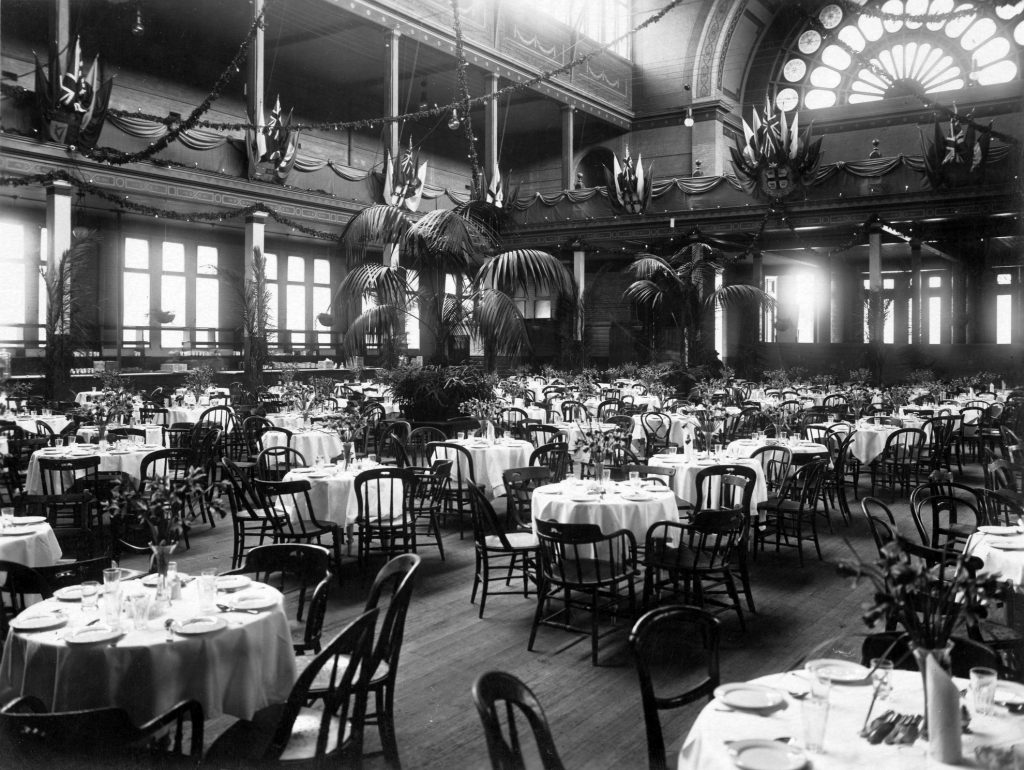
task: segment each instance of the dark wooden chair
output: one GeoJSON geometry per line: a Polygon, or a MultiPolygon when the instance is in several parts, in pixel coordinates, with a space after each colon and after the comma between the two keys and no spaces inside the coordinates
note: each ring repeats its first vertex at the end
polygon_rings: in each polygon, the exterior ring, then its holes
{"type": "Polygon", "coordinates": [[[558,754],[547,718],[540,703],[530,689],[512,674],[492,670],[476,678],[472,691],[474,702],[482,722],[492,770],[510,770],[514,768],[525,768],[524,755],[519,736],[522,729],[516,726],[517,715],[525,720],[527,727],[532,735],[542,770],[565,770],[558,754]]]}

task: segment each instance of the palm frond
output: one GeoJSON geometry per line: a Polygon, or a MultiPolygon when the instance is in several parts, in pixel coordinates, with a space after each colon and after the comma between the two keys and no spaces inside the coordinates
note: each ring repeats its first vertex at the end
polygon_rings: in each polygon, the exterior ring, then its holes
{"type": "Polygon", "coordinates": [[[404,311],[398,307],[392,306],[375,306],[365,310],[352,320],[343,336],[342,345],[345,352],[349,354],[354,354],[364,351],[367,336],[376,336],[381,339],[393,339],[399,334],[404,332],[404,311]]]}
{"type": "Polygon", "coordinates": [[[498,355],[517,357],[529,352],[532,348],[525,322],[512,297],[505,293],[488,288],[482,288],[474,297],[478,333],[486,348],[491,349],[498,355]]]}
{"type": "Polygon", "coordinates": [[[627,266],[626,271],[639,280],[659,280],[678,283],[678,278],[672,265],[668,260],[660,256],[643,252],[635,256],[634,261],[627,266]]]}
{"type": "Polygon", "coordinates": [[[473,199],[456,206],[454,210],[461,216],[471,221],[485,233],[492,244],[496,244],[500,241],[501,233],[507,229],[512,221],[509,209],[497,206],[492,202],[473,199]]]}
{"type": "Polygon", "coordinates": [[[666,292],[660,285],[651,280],[643,279],[632,282],[623,292],[623,298],[639,307],[655,309],[665,302],[666,292]]]}
{"type": "Polygon", "coordinates": [[[777,300],[756,286],[745,284],[732,284],[721,287],[710,294],[705,301],[705,305],[709,307],[727,308],[741,305],[752,306],[764,310],[769,310],[777,308],[777,300]]]}
{"type": "Polygon", "coordinates": [[[479,286],[510,294],[516,293],[549,295],[556,299],[576,297],[577,289],[574,277],[561,261],[543,251],[528,249],[517,249],[502,253],[489,260],[478,272],[476,281],[479,286]]]}
{"type": "Polygon", "coordinates": [[[348,222],[340,237],[340,241],[345,251],[346,257],[350,265],[361,261],[365,253],[366,246],[370,244],[384,244],[400,242],[410,228],[410,220],[403,210],[395,206],[383,204],[376,204],[363,209],[348,222]]]}
{"type": "Polygon", "coordinates": [[[402,259],[408,259],[413,266],[422,267],[440,266],[447,273],[468,275],[474,272],[482,261],[481,255],[493,249],[494,244],[485,232],[468,219],[451,210],[439,209],[426,214],[408,229],[401,241],[402,259]]]}

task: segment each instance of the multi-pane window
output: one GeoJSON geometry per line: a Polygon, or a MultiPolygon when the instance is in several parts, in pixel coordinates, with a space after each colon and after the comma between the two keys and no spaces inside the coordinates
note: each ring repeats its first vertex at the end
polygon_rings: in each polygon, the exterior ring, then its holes
{"type": "Polygon", "coordinates": [[[24,274],[26,255],[25,228],[20,224],[0,222],[0,270],[4,276],[17,277],[18,280],[7,280],[0,282],[0,344],[10,344],[24,339],[23,325],[26,320],[26,296],[21,278],[24,274]]]}
{"type": "Polygon", "coordinates": [[[276,319],[278,345],[281,349],[295,353],[314,350],[332,345],[332,333],[316,325],[315,318],[319,313],[327,311],[331,304],[330,262],[326,259],[293,255],[281,256],[271,253],[265,254],[268,293],[271,299],[272,314],[276,319]]]}
{"type": "MultiPolygon", "coordinates": [[[[895,343],[896,315],[896,283],[894,278],[882,278],[882,289],[877,299],[880,304],[879,311],[881,315],[882,329],[882,343],[887,344],[895,343]]],[[[863,318],[864,340],[870,342],[870,321],[871,303],[869,299],[864,303],[863,318]]],[[[870,279],[864,279],[863,284],[866,293],[865,297],[870,297],[870,279]]]]}
{"type": "Polygon", "coordinates": [[[161,347],[168,349],[177,349],[185,346],[186,311],[185,247],[183,243],[165,241],[162,245],[159,308],[154,304],[154,312],[162,311],[168,314],[173,314],[174,319],[161,326],[161,347]]]}
{"type": "Polygon", "coordinates": [[[151,304],[150,297],[150,244],[148,240],[128,236],[125,240],[124,257],[124,271],[122,276],[123,302],[122,322],[123,326],[124,344],[129,346],[144,347],[148,346],[151,304]]]}
{"type": "Polygon", "coordinates": [[[217,340],[217,329],[220,325],[220,304],[219,299],[220,281],[218,277],[218,250],[213,247],[201,245],[197,247],[195,323],[196,345],[215,344],[217,340]]]}
{"type": "Polygon", "coordinates": [[[850,3],[838,3],[825,1],[810,11],[816,18],[797,30],[782,55],[781,69],[773,80],[776,107],[788,111],[796,108],[813,109],[870,102],[916,94],[927,94],[958,90],[970,85],[988,85],[1011,82],[1017,77],[1019,49],[1024,45],[1024,3],[998,5],[978,3],[955,4],[953,0],[889,0],[881,6],[884,17],[850,3]],[[922,23],[898,16],[927,15],[931,20],[922,23]]]}
{"type": "MultiPolygon", "coordinates": [[[[773,304],[771,307],[766,307],[762,313],[762,340],[765,342],[776,342],[776,326],[777,306],[773,304]]],[[[764,276],[764,289],[765,293],[777,301],[778,299],[778,280],[777,276],[764,276]]]]}
{"type": "Polygon", "coordinates": [[[816,274],[811,271],[801,271],[794,276],[795,280],[794,296],[796,297],[797,313],[797,343],[813,343],[815,339],[815,324],[818,302],[818,296],[819,288],[816,274]]]}
{"type": "Polygon", "coordinates": [[[928,276],[926,284],[928,294],[925,300],[927,332],[927,344],[942,344],[943,311],[943,297],[937,291],[943,289],[943,276],[928,276]]]}
{"type": "MultiPolygon", "coordinates": [[[[549,0],[532,0],[532,5],[539,11],[553,17],[572,28],[581,35],[603,44],[607,44],[625,35],[630,30],[630,0],[557,0],[553,3],[549,0]]],[[[623,57],[630,57],[629,38],[625,37],[614,45],[611,50],[623,57]]]]}

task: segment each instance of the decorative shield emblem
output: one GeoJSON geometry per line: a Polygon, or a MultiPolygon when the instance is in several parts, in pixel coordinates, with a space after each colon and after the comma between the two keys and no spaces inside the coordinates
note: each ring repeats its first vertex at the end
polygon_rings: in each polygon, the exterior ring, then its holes
{"type": "Polygon", "coordinates": [[[791,189],[790,168],[786,165],[769,165],[762,173],[762,187],[767,194],[773,197],[783,197],[789,193],[791,189]]]}

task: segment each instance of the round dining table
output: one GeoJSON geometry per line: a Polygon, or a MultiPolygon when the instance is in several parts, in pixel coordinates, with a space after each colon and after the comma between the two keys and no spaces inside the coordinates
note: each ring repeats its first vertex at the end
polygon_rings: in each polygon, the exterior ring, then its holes
{"type": "MultiPolygon", "coordinates": [[[[795,441],[791,440],[783,444],[791,451],[794,464],[798,465],[816,457],[828,457],[828,449],[826,445],[810,441],[800,440],[795,441]]],[[[726,448],[727,453],[736,457],[749,458],[759,449],[769,445],[773,439],[738,439],[729,443],[726,448]]]]}
{"type": "MultiPolygon", "coordinates": [[[[318,520],[348,527],[355,523],[358,515],[358,505],[355,490],[355,478],[361,470],[373,467],[362,461],[358,467],[343,469],[336,465],[330,465],[293,469],[284,476],[284,481],[304,480],[310,484],[309,496],[311,505],[318,520]]],[[[294,517],[295,512],[291,507],[291,502],[283,504],[289,515],[294,517]]],[[[400,501],[396,501],[396,506],[400,508],[400,501]]]]}
{"type": "MultiPolygon", "coordinates": [[[[984,746],[1006,747],[1016,742],[1024,742],[1024,716],[1009,713],[1005,706],[996,705],[992,715],[972,715],[969,732],[962,735],[963,765],[944,764],[929,756],[927,739],[920,738],[912,745],[871,744],[859,734],[872,699],[873,689],[869,684],[851,685],[832,683],[829,695],[829,708],[821,753],[811,753],[803,750],[802,701],[790,693],[806,693],[808,688],[807,672],[772,673],[753,680],[752,685],[768,688],[780,702],[780,707],[770,712],[733,709],[717,697],[704,708],[693,724],[682,746],[678,759],[678,770],[734,770],[738,766],[736,752],[743,747],[742,741],[784,741],[794,748],[793,761],[785,767],[804,767],[816,770],[861,770],[865,768],[897,768],[909,770],[955,767],[980,767],[975,758],[975,749],[984,746]]],[[[877,716],[890,709],[902,714],[921,714],[924,709],[922,678],[918,671],[897,670],[892,673],[893,691],[887,700],[876,702],[872,715],[877,716]]],[[[1024,689],[1014,683],[997,686],[997,701],[1001,700],[999,687],[1005,686],[1005,696],[1016,701],[1024,689]]],[[[961,690],[967,686],[966,680],[953,679],[961,690]]]]}
{"type": "Polygon", "coordinates": [[[42,478],[39,468],[39,457],[47,457],[69,459],[96,456],[100,458],[99,472],[125,472],[135,483],[140,479],[142,462],[148,454],[163,448],[161,444],[137,444],[128,442],[121,448],[112,447],[101,451],[96,444],[76,444],[66,447],[44,448],[33,453],[29,461],[25,489],[28,494],[43,494],[42,478]]]}
{"type": "Polygon", "coordinates": [[[1024,586],[1024,527],[981,526],[980,530],[971,534],[963,552],[978,558],[983,562],[983,572],[994,576],[998,576],[1018,587],[1024,586]]]}
{"type": "MultiPolygon", "coordinates": [[[[308,463],[314,464],[318,457],[323,458],[325,462],[342,453],[345,444],[336,432],[324,429],[314,428],[313,429],[292,431],[289,446],[301,453],[308,463]]],[[[261,438],[264,448],[284,446],[287,439],[285,435],[278,432],[270,431],[261,438]]]]}
{"type": "Polygon", "coordinates": [[[697,453],[691,452],[687,454],[655,454],[647,462],[653,466],[671,468],[675,470],[672,480],[673,491],[680,498],[691,502],[697,499],[696,479],[699,472],[704,469],[719,464],[727,465],[732,464],[743,466],[754,470],[756,478],[751,500],[751,511],[755,510],[758,503],[766,501],[768,497],[768,491],[763,469],[759,461],[743,457],[722,457],[717,462],[713,457],[697,456],[697,453]]]}
{"type": "MultiPolygon", "coordinates": [[[[145,437],[144,441],[135,443],[142,443],[150,445],[163,446],[164,442],[164,427],[161,425],[149,424],[138,424],[134,426],[108,425],[107,429],[122,427],[132,427],[145,431],[145,437]]],[[[94,425],[88,425],[78,429],[75,436],[87,442],[90,442],[97,437],[99,428],[94,425]]]]}
{"type": "Polygon", "coordinates": [[[50,414],[45,414],[39,415],[31,414],[26,416],[18,416],[14,418],[15,424],[27,433],[34,434],[37,432],[37,422],[45,423],[53,432],[58,434],[68,425],[69,421],[67,417],[61,414],[56,415],[50,414]]]}
{"type": "MultiPolygon", "coordinates": [[[[20,521],[21,517],[14,517],[12,525],[5,528],[0,528],[0,561],[13,562],[34,568],[52,566],[62,557],[62,550],[50,524],[46,522],[27,524],[20,521]]],[[[36,522],[36,517],[31,517],[32,522],[36,522]]]]}
{"type": "MultiPolygon", "coordinates": [[[[503,471],[528,466],[530,456],[534,449],[533,445],[528,441],[501,438],[491,442],[480,437],[449,442],[458,444],[468,451],[472,461],[475,482],[483,486],[486,493],[491,496],[498,496],[504,493],[503,471]]],[[[447,459],[457,459],[463,476],[468,476],[468,468],[464,457],[460,452],[457,458],[449,457],[447,449],[441,448],[438,456],[447,459]]]]}
{"type": "Polygon", "coordinates": [[[667,487],[653,482],[635,486],[626,483],[610,482],[602,488],[595,482],[566,481],[562,483],[543,485],[533,491],[531,506],[533,522],[553,520],[569,524],[596,524],[606,536],[625,528],[632,532],[639,546],[643,544],[649,527],[659,521],[680,521],[676,498],[667,487]]]}
{"type": "MultiPolygon", "coordinates": [[[[57,711],[120,707],[139,724],[167,711],[181,700],[196,699],[202,704],[206,719],[225,714],[247,720],[264,707],[287,700],[297,673],[291,634],[280,591],[255,581],[236,593],[217,593],[217,602],[229,607],[237,603],[262,610],[257,613],[200,611],[196,580],[182,588],[182,597],[164,608],[150,607],[149,619],[137,630],[125,611],[117,624],[109,626],[101,613],[85,614],[79,601],[63,601],[53,598],[31,605],[11,623],[16,629],[21,619],[30,625],[43,624],[41,630],[16,630],[8,635],[0,664],[0,703],[28,694],[39,698],[48,710],[57,711]],[[56,628],[47,628],[49,617],[56,628]]],[[[122,585],[122,591],[155,593],[155,589],[134,581],[122,585]]]]}

